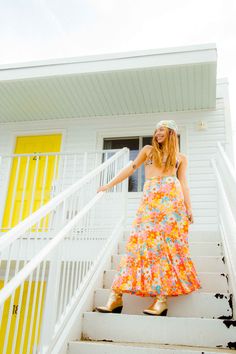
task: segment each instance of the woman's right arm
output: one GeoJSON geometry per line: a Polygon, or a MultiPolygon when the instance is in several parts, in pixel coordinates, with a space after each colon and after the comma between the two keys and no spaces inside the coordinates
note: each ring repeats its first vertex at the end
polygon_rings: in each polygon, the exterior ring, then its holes
{"type": "Polygon", "coordinates": [[[131,164],[122,170],[119,175],[118,175],[107,184],[103,186],[100,187],[97,192],[104,191],[105,191],[110,188],[111,188],[133,174],[135,171],[135,170],[139,168],[146,159],[147,155],[147,150],[148,152],[150,148],[149,145],[147,145],[142,148],[137,156],[134,161],[131,162],[131,164]]]}

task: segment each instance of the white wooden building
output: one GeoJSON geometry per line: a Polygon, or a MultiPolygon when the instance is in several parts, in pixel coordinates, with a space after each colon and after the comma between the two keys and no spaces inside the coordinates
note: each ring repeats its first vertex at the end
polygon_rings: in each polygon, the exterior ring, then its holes
{"type": "MultiPolygon", "coordinates": [[[[25,334],[35,336],[33,343],[18,344],[17,323],[14,328],[5,309],[2,316],[5,340],[2,353],[19,352],[21,344],[23,352],[44,353],[77,353],[106,353],[110,352],[141,353],[173,352],[163,344],[173,345],[175,351],[184,352],[215,350],[224,352],[236,348],[235,305],[236,287],[236,230],[235,226],[236,200],[236,185],[228,86],[227,78],[217,78],[217,49],[215,43],[191,46],[76,58],[61,59],[0,66],[0,213],[1,229],[0,248],[2,264],[0,271],[1,280],[0,305],[7,307],[18,318],[17,308],[23,308],[21,300],[14,300],[9,304],[9,295],[21,284],[40,284],[45,304],[38,305],[39,289],[29,296],[31,306],[40,308],[43,321],[32,314],[31,322],[25,322],[25,334]],[[107,316],[91,312],[95,303],[104,303],[120,255],[114,254],[124,252],[124,242],[120,237],[127,236],[141,196],[144,179],[142,168],[129,181],[129,193],[125,194],[125,181],[111,193],[102,194],[91,208],[95,208],[84,221],[82,215],[77,230],[83,241],[72,238],[59,257],[55,259],[55,249],[66,242],[58,232],[82,212],[96,195],[96,183],[110,179],[134,157],[142,146],[149,143],[157,122],[162,119],[174,119],[179,127],[179,150],[188,156],[188,177],[194,220],[190,228],[191,251],[203,284],[201,291],[178,299],[169,299],[170,315],[166,318],[153,318],[141,316],[141,309],[150,299],[138,300],[128,296],[124,314],[107,316]],[[124,344],[76,342],[80,338],[98,340],[105,339],[124,344]],[[60,299],[55,305],[50,320],[54,289],[60,299]],[[128,147],[131,151],[122,150],[119,158],[110,150],[128,147]],[[55,277],[56,265],[52,262],[60,262],[65,265],[55,277]],[[112,155],[116,164],[109,166],[109,159],[112,155]],[[107,170],[98,171],[105,160],[107,170]],[[70,295],[62,292],[68,287],[72,290],[70,295]],[[104,252],[103,257],[96,259],[98,251],[104,252]],[[45,254],[38,260],[37,255],[45,250],[45,254]],[[151,326],[150,334],[142,330],[151,326]],[[174,335],[169,334],[169,327],[175,331],[174,335]],[[137,335],[131,334],[133,325],[137,335]],[[78,270],[80,281],[75,281],[78,270]],[[58,238],[58,244],[49,245],[58,238]],[[27,278],[35,272],[33,279],[27,278]],[[85,230],[91,230],[84,237],[85,230]],[[37,339],[37,329],[41,339],[37,339]],[[67,303],[68,314],[64,308],[67,303]],[[182,346],[192,347],[185,350],[182,346]]],[[[26,290],[22,290],[22,300],[26,295],[26,290]]]]}

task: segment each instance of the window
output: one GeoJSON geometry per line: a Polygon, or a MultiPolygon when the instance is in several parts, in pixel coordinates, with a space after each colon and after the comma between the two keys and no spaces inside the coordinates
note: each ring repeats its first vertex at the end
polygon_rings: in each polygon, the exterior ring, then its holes
{"type": "MultiPolygon", "coordinates": [[[[134,160],[136,157],[139,151],[143,146],[147,145],[151,145],[152,137],[153,136],[140,136],[136,137],[129,137],[109,138],[105,138],[104,140],[103,149],[120,149],[124,147],[125,147],[129,148],[130,152],[130,160],[134,160]]],[[[145,180],[145,175],[144,166],[142,163],[142,166],[133,173],[129,178],[129,189],[128,187],[129,192],[138,192],[142,191],[144,182],[145,180]]],[[[178,134],[179,145],[180,143],[180,138],[178,134]]]]}

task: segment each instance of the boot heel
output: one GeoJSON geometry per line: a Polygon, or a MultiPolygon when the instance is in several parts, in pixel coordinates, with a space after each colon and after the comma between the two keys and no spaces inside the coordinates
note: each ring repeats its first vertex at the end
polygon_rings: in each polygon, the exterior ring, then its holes
{"type": "Polygon", "coordinates": [[[161,316],[166,316],[168,311],[167,309],[163,311],[160,315],[161,316]]]}
{"type": "Polygon", "coordinates": [[[112,313],[121,313],[121,312],[123,308],[123,306],[118,306],[120,307],[116,307],[116,308],[112,310],[112,313]]]}

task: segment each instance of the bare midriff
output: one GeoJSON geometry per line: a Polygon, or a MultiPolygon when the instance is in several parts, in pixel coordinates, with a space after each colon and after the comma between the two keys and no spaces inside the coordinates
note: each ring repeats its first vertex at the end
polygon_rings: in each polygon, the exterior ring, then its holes
{"type": "Polygon", "coordinates": [[[158,168],[151,166],[145,166],[145,178],[148,179],[154,177],[159,177],[172,176],[176,176],[176,169],[170,169],[164,173],[163,174],[163,169],[165,168],[158,168]]]}
{"type": "Polygon", "coordinates": [[[163,171],[165,166],[159,168],[153,164],[152,158],[151,157],[151,162],[150,164],[150,159],[148,156],[144,163],[145,171],[145,178],[148,179],[155,177],[161,177],[172,176],[176,176],[177,178],[177,171],[180,161],[180,156],[178,156],[178,165],[174,166],[176,167],[171,168],[167,171],[164,173],[163,171]]]}

